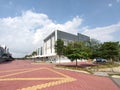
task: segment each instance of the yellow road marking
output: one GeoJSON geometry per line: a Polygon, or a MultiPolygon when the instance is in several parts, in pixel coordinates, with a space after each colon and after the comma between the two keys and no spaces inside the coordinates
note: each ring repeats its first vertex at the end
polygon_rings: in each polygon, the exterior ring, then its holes
{"type": "Polygon", "coordinates": [[[27,72],[31,72],[37,70],[44,69],[42,68],[36,68],[38,69],[34,69],[27,71],[19,72],[11,74],[7,74],[7,75],[0,76],[0,78],[8,77],[9,76],[13,76],[19,74],[26,73],[27,72]]]}
{"type": "Polygon", "coordinates": [[[36,90],[45,88],[54,86],[59,85],[65,83],[71,82],[77,80],[69,76],[62,73],[56,71],[49,68],[38,68],[32,69],[34,68],[30,68],[28,69],[21,69],[6,71],[2,71],[5,72],[19,71],[21,71],[20,72],[9,74],[1,76],[0,77],[1,78],[0,81],[6,81],[21,80],[29,80],[27,81],[34,80],[56,80],[58,81],[54,81],[43,84],[31,86],[25,88],[19,89],[17,90],[36,90]],[[31,72],[36,70],[40,70],[41,69],[45,69],[57,74],[65,78],[6,78],[4,77],[12,76],[24,73],[31,72]],[[27,71],[22,71],[20,70],[29,70],[27,71]],[[2,79],[3,78],[5,79],[2,79]]]}
{"type": "Polygon", "coordinates": [[[51,71],[60,75],[67,78],[70,78],[70,76],[64,74],[56,71],[49,68],[45,68],[48,69],[50,71],[51,71]]]}
{"type": "Polygon", "coordinates": [[[37,69],[35,68],[27,68],[25,69],[20,69],[10,70],[0,71],[0,73],[4,72],[8,72],[19,71],[32,69],[37,69]]]}
{"type": "Polygon", "coordinates": [[[75,79],[71,78],[67,78],[65,79],[56,81],[50,82],[43,84],[31,86],[26,88],[18,89],[19,90],[36,90],[50,87],[58,85],[65,83],[71,82],[77,80],[75,79]]]}
{"type": "Polygon", "coordinates": [[[54,81],[43,84],[31,86],[25,88],[19,89],[17,90],[36,90],[45,88],[54,86],[59,85],[65,83],[71,82],[77,80],[73,78],[72,78],[69,76],[64,74],[51,69],[47,68],[46,69],[60,75],[64,77],[66,78],[64,78],[59,80],[58,78],[58,81],[54,81]]]}
{"type": "Polygon", "coordinates": [[[4,79],[0,79],[0,81],[9,81],[18,80],[22,81],[23,80],[62,80],[66,78],[6,78],[4,79]]]}

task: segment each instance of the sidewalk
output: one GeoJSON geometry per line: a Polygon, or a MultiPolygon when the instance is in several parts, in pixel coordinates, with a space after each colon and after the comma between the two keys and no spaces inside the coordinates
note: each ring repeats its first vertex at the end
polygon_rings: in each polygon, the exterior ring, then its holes
{"type": "Polygon", "coordinates": [[[120,76],[116,75],[113,75],[111,78],[112,81],[119,87],[120,87],[120,76]]]}

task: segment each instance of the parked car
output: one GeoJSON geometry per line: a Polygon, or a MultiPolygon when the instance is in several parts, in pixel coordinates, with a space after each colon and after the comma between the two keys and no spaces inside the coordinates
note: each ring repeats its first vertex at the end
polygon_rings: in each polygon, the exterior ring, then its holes
{"type": "Polygon", "coordinates": [[[106,63],[108,61],[105,59],[101,58],[97,58],[92,61],[95,63],[106,63]]]}

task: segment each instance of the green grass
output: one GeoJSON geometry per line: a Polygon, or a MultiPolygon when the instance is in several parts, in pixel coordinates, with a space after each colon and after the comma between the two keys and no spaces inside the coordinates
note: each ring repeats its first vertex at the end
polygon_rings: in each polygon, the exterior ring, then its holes
{"type": "Polygon", "coordinates": [[[63,65],[56,65],[56,67],[58,67],[68,69],[76,70],[85,71],[91,74],[93,74],[93,72],[99,70],[99,69],[110,68],[116,67],[120,66],[120,64],[116,63],[108,63],[104,64],[99,64],[95,66],[84,67],[84,68],[72,66],[69,66],[65,65],[67,66],[63,65]]]}
{"type": "Polygon", "coordinates": [[[111,68],[120,66],[120,64],[116,63],[107,63],[105,64],[99,64],[93,67],[90,68],[93,69],[100,69],[107,68],[111,68]]]}
{"type": "Polygon", "coordinates": [[[120,76],[120,74],[109,74],[109,76],[111,76],[115,75],[120,76]]]}
{"type": "Polygon", "coordinates": [[[68,69],[75,70],[85,71],[91,74],[92,74],[91,70],[86,69],[88,68],[83,68],[72,66],[68,66],[56,65],[56,67],[68,69]]]}

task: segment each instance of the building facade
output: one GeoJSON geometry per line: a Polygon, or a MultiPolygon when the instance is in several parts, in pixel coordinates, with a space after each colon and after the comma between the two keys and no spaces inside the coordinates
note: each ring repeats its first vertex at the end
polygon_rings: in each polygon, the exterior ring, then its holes
{"type": "Polygon", "coordinates": [[[76,35],[65,32],[59,30],[55,30],[57,31],[52,32],[49,36],[44,39],[43,54],[44,55],[48,56],[52,56],[56,55],[54,47],[55,43],[58,39],[60,39],[64,41],[64,45],[66,45],[70,42],[81,41],[87,43],[85,44],[89,44],[90,40],[90,37],[87,36],[79,33],[76,35]]]}
{"type": "MultiPolygon", "coordinates": [[[[47,36],[44,40],[44,42],[42,47],[37,49],[37,51],[36,49],[37,55],[33,57],[40,58],[42,59],[40,60],[44,60],[53,62],[57,62],[58,58],[57,60],[58,57],[55,52],[55,42],[59,39],[63,40],[64,41],[64,45],[66,45],[71,42],[79,41],[87,43],[86,44],[86,45],[90,44],[90,37],[87,36],[79,33],[76,35],[65,32],[58,30],[53,31],[49,36],[47,36]]],[[[67,61],[67,58],[65,57],[63,57],[62,60],[67,61]]]]}

